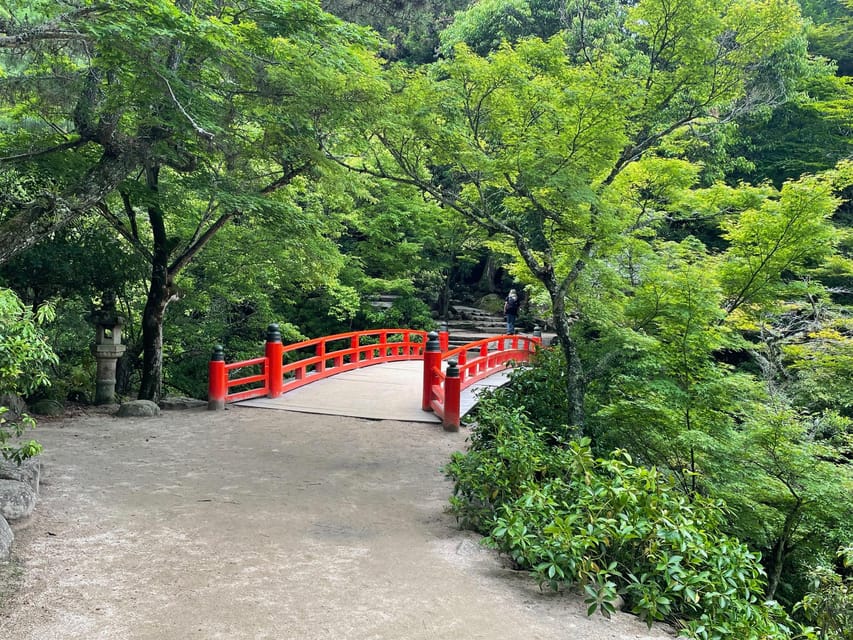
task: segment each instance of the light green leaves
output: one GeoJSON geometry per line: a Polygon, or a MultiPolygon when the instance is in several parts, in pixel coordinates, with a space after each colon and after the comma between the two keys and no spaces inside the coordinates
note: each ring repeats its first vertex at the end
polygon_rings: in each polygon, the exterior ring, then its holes
{"type": "MultiPolygon", "coordinates": [[[[35,312],[24,307],[16,295],[9,289],[0,288],[0,395],[21,395],[29,393],[41,386],[50,384],[47,367],[58,362],[39,326],[53,319],[53,308],[47,304],[35,312]]],[[[0,405],[0,456],[19,462],[40,452],[42,447],[35,441],[16,444],[11,440],[22,435],[26,429],[35,427],[34,421],[27,415],[8,421],[4,416],[8,411],[6,407],[0,405]]]]}
{"type": "Polygon", "coordinates": [[[839,203],[830,180],[825,176],[805,176],[798,181],[786,183],[775,196],[762,201],[759,205],[745,210],[723,222],[724,236],[731,244],[723,256],[720,268],[721,282],[726,293],[726,309],[730,313],[746,304],[759,305],[778,297],[785,287],[785,276],[819,264],[832,253],[837,233],[829,220],[839,203]]]}

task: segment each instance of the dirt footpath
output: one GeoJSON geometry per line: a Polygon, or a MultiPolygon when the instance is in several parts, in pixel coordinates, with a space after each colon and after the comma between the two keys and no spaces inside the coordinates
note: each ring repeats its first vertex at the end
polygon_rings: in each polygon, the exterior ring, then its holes
{"type": "Polygon", "coordinates": [[[34,435],[45,445],[43,486],[34,517],[16,528],[16,587],[0,612],[0,638],[22,640],[115,640],[304,639],[308,640],[495,639],[647,640],[672,637],[660,629],[649,630],[633,616],[619,614],[612,620],[585,616],[583,602],[571,595],[541,592],[526,574],[508,570],[494,552],[481,548],[475,535],[460,531],[445,509],[451,487],[440,470],[452,451],[465,448],[465,431],[450,435],[434,425],[346,418],[233,407],[225,412],[175,411],[151,419],[119,419],[108,416],[89,416],[40,424],[34,435]]]}

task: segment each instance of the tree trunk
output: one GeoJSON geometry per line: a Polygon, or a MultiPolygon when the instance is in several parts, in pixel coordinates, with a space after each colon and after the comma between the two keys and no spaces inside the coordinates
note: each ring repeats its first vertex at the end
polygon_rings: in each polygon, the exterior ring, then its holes
{"type": "Polygon", "coordinates": [[[143,312],[142,323],[143,363],[142,377],[138,398],[147,400],[158,401],[161,394],[161,388],[163,357],[163,321],[166,308],[171,298],[168,283],[168,276],[166,266],[157,264],[156,253],[155,262],[152,269],[152,275],[146,304],[143,312]]]}
{"type": "Polygon", "coordinates": [[[148,185],[155,197],[154,204],[149,205],[148,214],[153,236],[152,269],[151,279],[146,304],[143,312],[142,323],[143,368],[139,394],[139,399],[158,401],[161,395],[163,356],[163,323],[166,309],[173,296],[172,280],[168,265],[169,249],[163,213],[156,201],[157,181],[158,172],[156,168],[148,170],[148,185]]]}
{"type": "Polygon", "coordinates": [[[488,253],[478,285],[479,290],[485,293],[494,293],[497,289],[495,281],[497,277],[498,266],[495,261],[492,254],[488,253]]]}
{"type": "Polygon", "coordinates": [[[773,601],[781,579],[782,572],[791,546],[791,541],[797,526],[802,505],[802,499],[796,498],[795,504],[791,511],[786,515],[782,530],[777,539],[770,556],[770,566],[768,570],[768,581],[766,598],[773,601]]]}
{"type": "Polygon", "coordinates": [[[551,299],[552,309],[552,317],[557,335],[567,363],[566,391],[569,403],[567,419],[569,426],[577,428],[582,434],[585,422],[585,390],[583,366],[578,352],[576,343],[571,336],[571,322],[566,312],[565,297],[562,293],[554,278],[542,278],[551,299]]]}
{"type": "Polygon", "coordinates": [[[443,276],[441,289],[439,291],[437,306],[439,318],[443,320],[448,320],[449,311],[451,303],[452,288],[451,281],[453,271],[451,267],[443,276]]]}

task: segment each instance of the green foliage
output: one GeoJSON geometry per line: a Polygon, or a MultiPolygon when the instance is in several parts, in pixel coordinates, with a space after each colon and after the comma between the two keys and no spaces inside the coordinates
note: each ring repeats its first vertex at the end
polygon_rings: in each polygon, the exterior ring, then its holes
{"type": "Polygon", "coordinates": [[[833,60],[838,63],[839,73],[848,76],[853,75],[853,57],[851,53],[853,49],[853,7],[848,0],[801,0],[804,13],[814,22],[809,34],[810,50],[819,55],[833,60]]]}
{"type": "Polygon", "coordinates": [[[709,469],[709,480],[716,494],[724,498],[732,511],[730,529],[754,548],[762,550],[770,579],[768,592],[771,597],[790,603],[800,598],[807,587],[803,582],[807,565],[816,562],[829,562],[831,550],[853,541],[853,471],[829,440],[819,436],[818,429],[826,429],[831,418],[811,420],[786,407],[777,405],[756,406],[740,429],[728,435],[726,441],[710,448],[717,459],[709,469]]]}
{"type": "MultiPolygon", "coordinates": [[[[25,394],[33,391],[39,387],[50,383],[46,367],[56,361],[56,357],[47,343],[40,326],[54,318],[54,312],[50,305],[43,306],[34,312],[24,306],[11,290],[0,287],[0,396],[25,394]]],[[[14,439],[21,437],[26,429],[34,427],[36,423],[27,415],[8,421],[4,416],[8,411],[7,407],[0,406],[0,454],[3,458],[19,462],[41,452],[41,445],[34,441],[15,443],[14,439]]]]}
{"type": "Polygon", "coordinates": [[[50,305],[42,305],[35,312],[25,307],[11,290],[0,287],[0,393],[30,393],[40,386],[50,382],[45,365],[56,362],[56,358],[45,339],[40,326],[54,318],[54,308],[50,305]]]}
{"type": "Polygon", "coordinates": [[[571,429],[565,425],[568,410],[565,389],[566,363],[561,349],[539,349],[532,361],[532,365],[515,368],[510,373],[511,383],[483,393],[473,412],[466,416],[466,423],[477,424],[477,438],[487,437],[489,427],[494,421],[493,415],[500,416],[500,407],[511,407],[523,413],[536,430],[538,435],[548,444],[559,444],[579,435],[576,429],[571,429]]]}
{"type": "Polygon", "coordinates": [[[394,300],[390,308],[383,312],[372,315],[371,320],[375,327],[398,328],[409,328],[430,331],[436,329],[436,323],[431,314],[429,305],[414,296],[403,296],[394,300]]]}
{"type": "Polygon", "coordinates": [[[798,336],[782,346],[784,361],[796,376],[792,391],[800,406],[806,407],[813,411],[819,411],[829,408],[834,408],[849,417],[853,417],[853,319],[838,318],[803,336],[798,336]]]}
{"type": "Polygon", "coordinates": [[[388,42],[389,49],[383,53],[391,60],[400,60],[408,64],[425,64],[435,60],[440,30],[451,20],[454,12],[464,8],[469,4],[468,0],[322,0],[324,9],[350,22],[374,27],[388,42]]]}
{"type": "Polygon", "coordinates": [[[812,590],[798,606],[809,621],[818,626],[820,640],[853,640],[853,579],[849,573],[853,565],[853,546],[839,549],[838,558],[847,576],[840,575],[831,567],[824,565],[815,566],[810,572],[809,576],[812,582],[812,590]]]}
{"type": "Polygon", "coordinates": [[[536,35],[529,2],[525,0],[480,0],[465,11],[457,13],[452,24],[447,27],[440,35],[442,52],[446,55],[450,54],[456,44],[464,42],[479,55],[485,55],[494,50],[498,49],[503,41],[515,42],[522,36],[536,35]]]}
{"type": "Polygon", "coordinates": [[[516,564],[531,571],[541,583],[557,588],[565,583],[583,586],[590,614],[597,610],[609,616],[619,595],[629,609],[648,622],[667,620],[681,625],[683,638],[789,638],[787,619],[779,607],[761,601],[765,580],[758,556],[722,532],[723,504],[700,497],[689,500],[661,472],[632,465],[629,455],[618,452],[608,458],[594,458],[587,439],[557,447],[546,445],[540,433],[519,408],[502,408],[491,404],[474,430],[468,454],[456,453],[445,470],[456,481],[451,505],[462,523],[488,534],[486,542],[511,557],[516,564]]]}

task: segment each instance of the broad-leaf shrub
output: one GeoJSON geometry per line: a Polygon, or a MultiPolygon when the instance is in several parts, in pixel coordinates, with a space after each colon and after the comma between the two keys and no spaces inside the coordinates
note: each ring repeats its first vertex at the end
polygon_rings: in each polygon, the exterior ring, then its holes
{"type": "Polygon", "coordinates": [[[625,607],[647,622],[665,620],[680,627],[683,638],[769,639],[790,637],[786,614],[774,603],[762,602],[766,579],[757,556],[739,541],[720,532],[725,509],[722,503],[698,496],[690,499],[676,489],[671,481],[657,470],[632,465],[629,455],[619,451],[604,459],[593,456],[588,438],[556,446],[546,444],[522,409],[504,409],[487,397],[478,415],[480,423],[474,427],[469,452],[455,454],[446,469],[456,483],[451,507],[461,522],[487,535],[485,542],[511,557],[518,566],[532,572],[541,583],[556,588],[565,583],[583,587],[591,615],[596,609],[609,616],[619,595],[625,600],[625,607]]]}
{"type": "MultiPolygon", "coordinates": [[[[559,443],[581,435],[577,429],[566,427],[566,421],[569,411],[569,405],[566,390],[567,367],[562,350],[546,348],[537,351],[533,360],[533,366],[514,369],[511,373],[512,384],[496,388],[488,393],[497,400],[497,405],[523,407],[526,415],[530,417],[530,425],[547,443],[559,443]]],[[[492,420],[479,420],[482,432],[488,429],[492,420]]],[[[478,404],[478,412],[483,410],[484,404],[478,404]]]]}
{"type": "MultiPolygon", "coordinates": [[[[46,305],[34,313],[23,305],[15,293],[8,289],[0,288],[0,396],[28,393],[49,382],[45,369],[47,365],[56,362],[56,356],[50,348],[41,330],[41,324],[53,319],[53,308],[46,305]]],[[[5,459],[19,462],[41,452],[41,445],[35,441],[16,443],[16,439],[22,436],[25,430],[34,426],[34,421],[26,415],[8,420],[3,416],[9,412],[6,407],[0,406],[0,454],[5,459]]]]}
{"type": "Polygon", "coordinates": [[[812,590],[795,608],[802,610],[806,618],[820,629],[820,638],[827,640],[853,640],[853,576],[850,572],[853,567],[853,547],[843,547],[838,552],[838,560],[847,573],[843,576],[836,572],[833,567],[822,565],[815,566],[809,574],[812,584],[812,590]]]}

